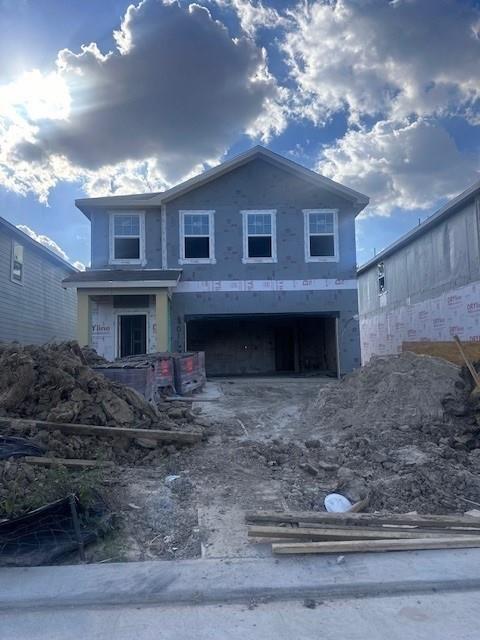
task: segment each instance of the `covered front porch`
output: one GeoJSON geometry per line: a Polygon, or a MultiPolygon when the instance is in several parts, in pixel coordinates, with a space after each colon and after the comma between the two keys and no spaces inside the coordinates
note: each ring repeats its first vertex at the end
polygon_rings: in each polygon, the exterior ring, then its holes
{"type": "Polygon", "coordinates": [[[172,290],[176,285],[180,275],[179,271],[160,271],[156,270],[132,271],[119,270],[113,271],[90,271],[70,276],[64,280],[64,287],[75,287],[77,291],[77,338],[80,345],[93,347],[97,352],[108,360],[134,355],[159,351],[169,351],[171,347],[170,299],[172,290]]]}

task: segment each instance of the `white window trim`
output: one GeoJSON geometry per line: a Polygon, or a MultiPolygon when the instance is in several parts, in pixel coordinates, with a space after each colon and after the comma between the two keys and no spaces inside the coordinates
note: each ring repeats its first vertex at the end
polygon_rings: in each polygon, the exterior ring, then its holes
{"type": "Polygon", "coordinates": [[[242,263],[246,264],[253,263],[261,264],[262,263],[277,263],[276,217],[277,210],[273,209],[268,209],[264,210],[240,210],[243,220],[243,252],[242,263]],[[270,234],[272,241],[272,257],[248,257],[248,214],[269,214],[271,217],[271,234],[270,234]]]}
{"type": "Polygon", "coordinates": [[[109,212],[109,264],[118,265],[130,265],[137,264],[142,266],[146,265],[145,234],[145,211],[129,210],[117,210],[109,212]],[[139,225],[140,241],[139,243],[140,255],[139,259],[116,259],[114,252],[114,217],[117,215],[139,215],[139,225]]]}
{"type": "Polygon", "coordinates": [[[215,253],[215,235],[214,218],[215,210],[179,210],[180,217],[179,222],[179,264],[216,264],[215,253]],[[196,215],[194,214],[209,215],[209,258],[185,258],[185,215],[196,215]]]}
{"type": "Polygon", "coordinates": [[[305,258],[305,262],[339,262],[339,245],[338,222],[338,209],[303,209],[304,219],[304,236],[305,258]],[[320,213],[333,213],[334,229],[333,236],[334,236],[334,256],[310,256],[310,235],[331,235],[333,234],[310,234],[309,220],[311,214],[316,214],[320,213]]]}
{"type": "Polygon", "coordinates": [[[12,238],[11,253],[10,276],[11,281],[16,284],[22,286],[24,285],[24,263],[22,260],[22,276],[21,280],[18,280],[13,277],[14,255],[15,251],[15,246],[16,244],[22,247],[23,251],[23,259],[25,254],[25,248],[23,244],[13,239],[12,238]]]}

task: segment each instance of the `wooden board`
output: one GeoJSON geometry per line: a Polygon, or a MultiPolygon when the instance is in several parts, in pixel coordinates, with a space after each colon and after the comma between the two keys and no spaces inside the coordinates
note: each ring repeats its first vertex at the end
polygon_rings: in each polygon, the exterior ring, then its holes
{"type": "Polygon", "coordinates": [[[456,344],[459,352],[473,379],[477,388],[480,384],[480,378],[467,354],[466,354],[463,346],[457,334],[453,336],[453,337],[456,344]]]}
{"type": "Polygon", "coordinates": [[[469,529],[453,532],[447,529],[439,530],[434,530],[399,528],[394,529],[384,528],[363,528],[359,527],[327,528],[285,527],[252,525],[248,529],[248,536],[274,539],[285,538],[293,540],[305,540],[318,541],[325,540],[398,539],[435,538],[456,535],[475,535],[480,536],[480,529],[475,530],[469,529]]]}
{"type": "Polygon", "coordinates": [[[391,540],[364,540],[331,542],[279,543],[272,544],[272,551],[276,554],[326,554],[330,553],[341,554],[359,552],[375,552],[438,549],[467,548],[480,547],[480,536],[447,536],[439,538],[426,538],[391,540]]]}
{"type": "Polygon", "coordinates": [[[84,468],[113,467],[113,462],[81,459],[75,459],[53,458],[46,457],[26,456],[21,460],[28,463],[39,466],[50,466],[61,465],[69,467],[84,468]]]}
{"type": "Polygon", "coordinates": [[[396,514],[381,515],[360,513],[294,512],[290,513],[261,511],[259,512],[246,512],[246,519],[248,523],[316,523],[346,526],[344,525],[355,526],[404,525],[438,528],[436,527],[479,527],[479,520],[475,518],[462,516],[422,515],[396,514]]]}
{"type": "MultiPolygon", "coordinates": [[[[454,341],[442,342],[434,342],[425,341],[421,342],[402,342],[402,352],[409,351],[419,354],[428,355],[442,358],[455,364],[461,366],[465,365],[463,359],[458,349],[458,347],[454,341]]],[[[480,360],[480,342],[462,342],[462,346],[467,357],[473,362],[480,360]]]]}
{"type": "Polygon", "coordinates": [[[101,437],[114,437],[137,438],[166,442],[173,442],[194,443],[202,440],[202,434],[182,431],[174,431],[150,429],[141,429],[117,427],[110,427],[78,424],[49,422],[37,420],[18,419],[10,418],[0,418],[0,426],[9,426],[23,430],[32,428],[45,429],[53,431],[58,430],[64,433],[70,433],[76,435],[87,435],[101,437]]]}

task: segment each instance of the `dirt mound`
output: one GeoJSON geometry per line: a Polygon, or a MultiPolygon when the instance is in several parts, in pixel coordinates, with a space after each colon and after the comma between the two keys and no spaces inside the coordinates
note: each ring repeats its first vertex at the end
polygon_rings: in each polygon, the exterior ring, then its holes
{"type": "MultiPolygon", "coordinates": [[[[174,428],[178,424],[165,413],[159,412],[133,389],[110,381],[87,366],[85,357],[75,341],[45,346],[21,346],[16,343],[0,345],[0,415],[14,417],[31,418],[56,422],[148,428],[154,425],[165,429],[174,428]]],[[[94,358],[90,349],[86,355],[91,362],[94,358]]]]}
{"type": "Polygon", "coordinates": [[[396,356],[375,358],[369,364],[346,377],[342,384],[322,390],[313,407],[317,422],[327,427],[330,460],[339,466],[337,473],[338,489],[354,501],[368,494],[370,498],[370,510],[378,509],[400,512],[414,510],[425,513],[443,513],[468,509],[472,501],[480,503],[480,432],[470,394],[470,385],[457,366],[433,357],[406,353],[396,356]]]}
{"type": "Polygon", "coordinates": [[[451,403],[463,399],[465,385],[460,376],[460,368],[444,360],[428,356],[422,356],[408,352],[396,356],[380,357],[374,358],[365,366],[348,375],[339,385],[323,388],[313,406],[314,411],[321,421],[325,420],[337,427],[339,431],[350,427],[369,430],[371,425],[393,426],[407,424],[411,427],[420,426],[427,421],[443,421],[445,412],[444,401],[447,397],[451,403]]]}

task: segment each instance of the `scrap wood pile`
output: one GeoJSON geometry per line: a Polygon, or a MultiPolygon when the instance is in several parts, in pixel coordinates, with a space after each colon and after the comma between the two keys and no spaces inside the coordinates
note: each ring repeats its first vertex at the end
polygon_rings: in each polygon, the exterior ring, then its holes
{"type": "Polygon", "coordinates": [[[480,547],[480,519],[476,517],[402,514],[318,513],[314,512],[296,513],[253,512],[247,514],[248,536],[259,541],[272,540],[272,551],[276,554],[316,554],[413,550],[480,547]]]}
{"type": "Polygon", "coordinates": [[[407,352],[396,356],[373,358],[367,365],[347,376],[340,384],[324,386],[308,410],[313,433],[321,438],[317,447],[309,450],[309,461],[318,471],[318,482],[327,484],[336,479],[330,486],[355,502],[369,495],[370,509],[401,513],[412,511],[437,514],[459,512],[480,504],[480,397],[477,391],[472,393],[473,381],[468,371],[441,359],[407,352]]]}

